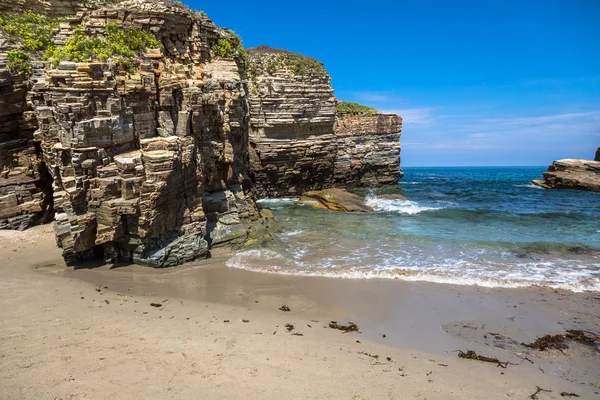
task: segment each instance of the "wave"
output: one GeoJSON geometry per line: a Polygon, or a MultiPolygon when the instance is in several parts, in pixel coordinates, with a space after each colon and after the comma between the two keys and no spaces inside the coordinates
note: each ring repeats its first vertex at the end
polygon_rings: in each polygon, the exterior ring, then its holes
{"type": "Polygon", "coordinates": [[[264,198],[256,201],[257,205],[264,207],[276,209],[278,208],[287,207],[293,205],[299,198],[264,198]]]}
{"type": "MultiPolygon", "coordinates": [[[[327,267],[314,268],[304,263],[286,259],[277,253],[267,249],[244,251],[235,255],[226,262],[226,266],[262,273],[272,273],[285,275],[323,277],[349,279],[394,279],[406,281],[486,287],[491,288],[511,288],[544,287],[575,292],[600,292],[600,278],[597,273],[587,269],[561,274],[554,279],[550,279],[542,273],[534,274],[526,271],[508,273],[502,278],[493,278],[485,275],[483,271],[476,273],[472,270],[467,269],[471,274],[457,274],[455,268],[446,271],[439,269],[426,271],[413,268],[356,268],[344,269],[338,268],[328,263],[327,267]],[[269,261],[273,264],[269,266],[264,261],[269,261]],[[261,260],[264,262],[252,262],[256,260],[261,260]]],[[[545,265],[548,271],[552,270],[552,265],[545,265]]]]}
{"type": "Polygon", "coordinates": [[[528,184],[524,184],[514,185],[514,187],[530,188],[535,189],[544,190],[544,188],[540,187],[540,186],[530,183],[528,184]]]}
{"type": "Polygon", "coordinates": [[[442,208],[440,207],[423,206],[416,202],[408,200],[390,199],[384,199],[373,196],[367,196],[365,203],[377,211],[396,212],[403,214],[415,215],[424,211],[438,210],[442,208]]]}

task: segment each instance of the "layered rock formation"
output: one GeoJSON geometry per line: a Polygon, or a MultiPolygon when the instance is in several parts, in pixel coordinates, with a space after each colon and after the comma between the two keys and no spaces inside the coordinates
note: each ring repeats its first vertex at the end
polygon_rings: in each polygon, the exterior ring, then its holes
{"type": "Polygon", "coordinates": [[[37,122],[31,108],[27,103],[26,98],[28,87],[28,78],[21,75],[12,74],[7,68],[7,61],[6,52],[17,46],[10,42],[7,36],[0,32],[0,229],[24,229],[38,223],[48,222],[52,216],[51,180],[45,167],[39,142],[34,142],[33,134],[37,127],[37,122]]]}
{"type": "MultiPolygon", "coordinates": [[[[152,31],[164,46],[164,50],[152,50],[134,60],[133,69],[128,71],[117,64],[63,62],[55,68],[47,63],[37,63],[28,97],[39,126],[35,136],[40,140],[44,159],[52,176],[57,241],[67,260],[80,260],[88,256],[103,254],[106,261],[132,262],[157,266],[169,266],[206,256],[209,247],[229,243],[241,244],[250,235],[259,235],[268,228],[269,220],[261,216],[255,205],[246,172],[248,111],[239,60],[212,58],[209,50],[219,38],[229,34],[220,30],[202,14],[193,12],[187,8],[160,2],[126,1],[86,12],[62,25],[60,35],[68,38],[76,25],[101,34],[109,22],[116,21],[121,25],[152,31]]],[[[7,172],[10,177],[25,168],[17,165],[7,172]]],[[[11,156],[24,165],[26,159],[13,151],[11,156]]]]}
{"type": "Polygon", "coordinates": [[[250,172],[256,193],[262,197],[297,196],[306,191],[341,186],[370,186],[394,184],[403,176],[400,167],[400,137],[402,118],[394,114],[336,113],[336,102],[328,73],[316,60],[280,50],[263,47],[249,51],[249,78],[248,82],[250,113],[250,172]]]}
{"type": "Polygon", "coordinates": [[[562,159],[554,162],[543,175],[543,180],[535,180],[531,183],[547,189],[574,189],[600,192],[600,162],[596,161],[575,159],[562,159]]]}
{"type": "Polygon", "coordinates": [[[64,18],[52,40],[59,48],[79,34],[104,39],[110,25],[152,33],[163,47],[139,51],[127,64],[112,56],[102,62],[41,61],[41,53],[31,53],[30,72],[7,70],[7,53],[21,43],[0,33],[0,228],[22,229],[55,216],[55,235],[67,262],[77,262],[90,257],[102,257],[108,262],[130,262],[160,267],[170,266],[206,256],[211,246],[252,244],[269,237],[275,225],[271,213],[257,210],[253,196],[294,196],[307,190],[335,186],[365,186],[395,183],[401,175],[399,164],[401,118],[394,115],[336,114],[336,102],[327,72],[318,61],[295,55],[284,60],[270,56],[252,59],[248,65],[238,52],[217,57],[216,47],[227,54],[232,32],[219,28],[203,14],[166,0],[129,0],[118,2],[86,2],[75,0],[0,0],[0,12],[29,11],[64,18]]]}

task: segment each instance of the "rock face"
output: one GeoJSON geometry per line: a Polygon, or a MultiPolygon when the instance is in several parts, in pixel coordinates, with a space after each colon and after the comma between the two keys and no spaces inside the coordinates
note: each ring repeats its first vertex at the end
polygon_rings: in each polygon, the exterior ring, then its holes
{"type": "Polygon", "coordinates": [[[330,77],[325,69],[316,64],[316,60],[275,49],[259,48],[249,51],[250,74],[248,78],[250,117],[250,172],[256,193],[261,197],[298,196],[306,191],[341,186],[368,186],[394,184],[403,176],[400,167],[400,137],[402,118],[393,114],[337,114],[335,108],[336,102],[330,82],[330,77]],[[304,71],[297,66],[306,64],[304,71]],[[286,57],[293,57],[291,61],[286,61],[286,57]]]}
{"type": "Polygon", "coordinates": [[[325,208],[336,211],[351,212],[369,212],[374,210],[370,206],[366,205],[362,198],[343,189],[334,188],[315,191],[310,191],[303,194],[301,198],[296,202],[299,204],[305,204],[317,208],[325,208]]]}
{"type": "Polygon", "coordinates": [[[594,162],[595,161],[600,161],[600,148],[598,148],[595,154],[594,162]]]}
{"type": "Polygon", "coordinates": [[[600,192],[600,161],[572,159],[565,159],[552,162],[553,163],[544,174],[544,180],[533,180],[532,183],[541,187],[549,189],[575,189],[600,192]]]}
{"type": "Polygon", "coordinates": [[[38,140],[34,141],[34,132],[37,128],[37,122],[31,107],[27,104],[26,97],[28,86],[28,78],[11,74],[7,68],[7,61],[6,52],[15,47],[1,31],[0,33],[0,229],[24,229],[38,223],[50,222],[52,214],[51,180],[45,167],[38,140]]]}
{"type": "Polygon", "coordinates": [[[129,262],[159,267],[171,266],[207,256],[211,247],[263,242],[276,227],[272,214],[256,207],[254,197],[296,195],[312,189],[346,185],[378,185],[396,182],[401,175],[399,164],[401,118],[394,115],[336,115],[336,102],[327,72],[318,61],[299,56],[251,58],[248,65],[238,52],[217,58],[216,46],[224,52],[233,34],[218,27],[203,14],[167,0],[84,1],[76,0],[0,0],[0,13],[31,11],[53,17],[65,17],[52,41],[59,47],[76,34],[104,39],[111,24],[152,33],[163,48],[140,50],[125,66],[114,57],[101,62],[42,61],[39,53],[31,53],[31,72],[7,71],[7,53],[23,45],[0,32],[0,228],[21,229],[54,218],[57,243],[69,263],[102,256],[106,262],[129,262]]]}
{"type": "MultiPolygon", "coordinates": [[[[57,242],[68,261],[77,261],[90,256],[103,255],[106,261],[132,262],[160,267],[169,266],[206,256],[210,246],[243,243],[248,236],[264,232],[269,222],[256,208],[247,174],[248,146],[247,142],[248,110],[239,60],[210,57],[210,47],[227,32],[219,29],[202,14],[166,2],[126,1],[85,12],[61,25],[60,36],[69,37],[75,24],[101,34],[108,22],[115,21],[122,25],[150,30],[164,45],[164,50],[153,50],[135,59],[131,71],[110,63],[83,63],[63,62],[55,68],[47,63],[35,63],[27,104],[34,110],[38,128],[34,135],[41,144],[43,159],[52,178],[57,242]]],[[[8,86],[16,93],[11,96],[2,95],[2,101],[15,101],[14,113],[9,116],[12,136],[24,135],[23,150],[12,147],[8,157],[19,161],[6,167],[3,159],[3,172],[12,182],[25,184],[8,197],[2,197],[3,204],[17,205],[20,213],[39,211],[25,195],[32,186],[19,176],[35,179],[40,162],[33,153],[31,162],[19,152],[32,152],[27,131],[21,135],[24,115],[22,80],[8,86]]]]}

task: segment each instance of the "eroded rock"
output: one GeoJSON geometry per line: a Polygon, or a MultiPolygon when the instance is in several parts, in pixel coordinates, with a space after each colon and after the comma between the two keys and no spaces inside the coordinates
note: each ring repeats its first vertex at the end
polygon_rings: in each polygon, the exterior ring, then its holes
{"type": "Polygon", "coordinates": [[[543,180],[535,180],[531,183],[547,189],[574,189],[600,192],[600,162],[596,161],[577,159],[564,159],[552,162],[553,163],[544,174],[543,180]]]}
{"type": "Polygon", "coordinates": [[[304,204],[318,208],[326,208],[331,210],[347,212],[370,212],[374,209],[367,205],[361,197],[342,189],[333,188],[316,191],[311,191],[304,193],[298,201],[299,204],[304,204]]]}

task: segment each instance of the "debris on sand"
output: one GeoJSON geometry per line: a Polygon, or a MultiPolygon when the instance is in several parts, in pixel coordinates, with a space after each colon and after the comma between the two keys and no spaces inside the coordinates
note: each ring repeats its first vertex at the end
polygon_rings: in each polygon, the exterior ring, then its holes
{"type": "Polygon", "coordinates": [[[558,334],[556,335],[546,335],[530,343],[522,343],[524,346],[542,351],[549,349],[562,350],[569,348],[564,342],[566,341],[566,336],[563,334],[558,334]]]}
{"type": "Polygon", "coordinates": [[[352,322],[348,322],[348,325],[341,325],[336,322],[338,321],[331,321],[329,324],[329,328],[343,331],[343,333],[354,332],[358,332],[359,326],[352,322]]]}
{"type": "Polygon", "coordinates": [[[296,336],[304,336],[303,334],[299,332],[294,332],[296,333],[292,333],[291,335],[296,336]]]}
{"type": "Polygon", "coordinates": [[[244,323],[248,323],[251,321],[244,319],[241,321],[244,323]]]}
{"type": "Polygon", "coordinates": [[[522,343],[524,346],[542,351],[549,349],[563,350],[568,348],[568,344],[564,343],[568,340],[574,341],[585,345],[592,346],[600,341],[600,336],[592,333],[581,330],[567,330],[565,334],[550,335],[546,335],[530,343],[522,343]]]}
{"type": "Polygon", "coordinates": [[[162,304],[160,303],[150,303],[150,306],[157,308],[162,307],[162,304]]]}
{"type": "Polygon", "coordinates": [[[561,397],[582,397],[579,395],[574,393],[562,392],[560,393],[561,397]]]}
{"type": "Polygon", "coordinates": [[[285,328],[286,328],[288,332],[290,332],[295,328],[293,324],[291,324],[287,323],[286,325],[285,323],[285,328]]]}
{"type": "Polygon", "coordinates": [[[369,357],[373,358],[377,360],[379,359],[379,355],[375,355],[364,352],[360,351],[362,352],[356,352],[358,353],[356,354],[365,355],[369,357]]]}
{"type": "Polygon", "coordinates": [[[283,305],[278,309],[285,312],[290,312],[291,310],[288,306],[284,305],[283,305]]]}
{"type": "Polygon", "coordinates": [[[497,364],[497,366],[504,368],[507,368],[508,363],[510,362],[502,362],[495,358],[488,357],[479,355],[474,351],[473,350],[469,350],[466,352],[461,351],[463,350],[458,350],[458,356],[461,358],[475,360],[497,364]]]}
{"type": "Polygon", "coordinates": [[[535,387],[537,388],[536,392],[529,396],[530,399],[534,400],[538,399],[537,394],[539,394],[541,392],[551,393],[553,391],[549,390],[543,389],[538,386],[535,387]]]}

